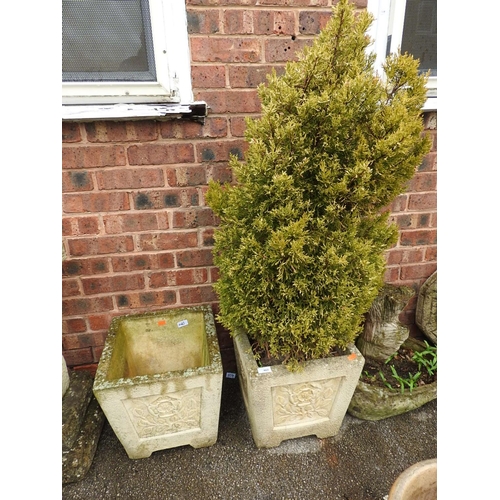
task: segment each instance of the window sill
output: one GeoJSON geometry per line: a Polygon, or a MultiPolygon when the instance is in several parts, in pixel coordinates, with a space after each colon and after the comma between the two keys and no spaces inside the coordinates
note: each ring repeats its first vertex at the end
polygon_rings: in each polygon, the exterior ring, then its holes
{"type": "Polygon", "coordinates": [[[62,121],[68,121],[120,120],[149,119],[171,119],[180,118],[203,122],[207,114],[207,104],[202,101],[197,101],[190,104],[119,104],[101,105],[97,104],[93,105],[62,105],[62,121]]]}
{"type": "Polygon", "coordinates": [[[437,111],[437,108],[438,102],[437,96],[433,96],[427,98],[425,103],[422,109],[422,111],[426,112],[433,111],[437,111]]]}

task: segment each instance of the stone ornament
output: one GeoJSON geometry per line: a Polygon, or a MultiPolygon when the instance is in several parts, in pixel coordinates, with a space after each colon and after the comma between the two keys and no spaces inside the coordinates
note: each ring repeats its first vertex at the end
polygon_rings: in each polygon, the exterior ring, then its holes
{"type": "Polygon", "coordinates": [[[435,344],[437,345],[437,270],[427,279],[420,289],[417,301],[416,312],[416,323],[426,337],[435,344]]]}
{"type": "Polygon", "coordinates": [[[409,302],[410,298],[414,295],[414,291],[408,287],[386,284],[382,289],[374,301],[366,316],[363,333],[359,337],[356,342],[357,347],[365,357],[380,361],[384,361],[400,348],[403,343],[409,336],[409,328],[399,322],[399,315],[409,302]]]}

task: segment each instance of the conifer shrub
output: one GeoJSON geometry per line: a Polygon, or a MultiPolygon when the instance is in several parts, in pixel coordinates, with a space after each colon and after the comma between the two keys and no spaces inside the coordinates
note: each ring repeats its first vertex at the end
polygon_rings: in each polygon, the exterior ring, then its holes
{"type": "Polygon", "coordinates": [[[232,185],[210,182],[206,200],[221,221],[215,235],[214,260],[220,271],[220,278],[214,285],[220,301],[219,321],[234,334],[241,328],[261,347],[275,357],[285,358],[288,367],[297,368],[301,361],[328,356],[334,348],[344,348],[353,343],[362,328],[363,317],[382,286],[385,269],[385,251],[397,241],[397,228],[389,223],[387,207],[405,188],[430,146],[430,140],[424,136],[421,110],[426,98],[426,76],[419,73],[417,60],[406,54],[389,55],[385,63],[385,79],[373,71],[374,55],[366,52],[370,41],[367,32],[373,17],[366,11],[355,14],[353,6],[346,0],[339,1],[329,22],[311,45],[303,50],[296,61],[288,63],[284,74],[279,76],[273,71],[258,89],[263,109],[260,118],[247,121],[246,136],[248,149],[244,162],[232,156],[230,162],[236,180],[232,185]]]}

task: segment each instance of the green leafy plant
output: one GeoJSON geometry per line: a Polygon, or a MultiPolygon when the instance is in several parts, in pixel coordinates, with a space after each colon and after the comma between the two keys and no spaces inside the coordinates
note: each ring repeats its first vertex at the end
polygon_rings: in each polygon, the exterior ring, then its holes
{"type": "Polygon", "coordinates": [[[417,381],[421,377],[421,372],[418,372],[414,375],[408,373],[408,377],[404,378],[399,375],[394,365],[390,366],[392,373],[392,375],[396,381],[400,384],[400,388],[401,394],[404,394],[405,387],[408,387],[410,394],[415,386],[417,381]]]}
{"type": "Polygon", "coordinates": [[[392,390],[394,390],[393,389],[392,385],[388,382],[384,375],[380,370],[378,373],[378,374],[381,379],[385,385],[387,387],[392,390]]]}
{"type": "Polygon", "coordinates": [[[211,181],[206,201],[221,221],[215,235],[214,262],[221,272],[215,287],[221,308],[217,319],[233,333],[243,328],[260,348],[285,361],[289,369],[297,368],[302,361],[327,356],[336,348],[345,349],[360,334],[363,317],[383,284],[385,265],[384,252],[397,240],[397,228],[388,222],[387,208],[395,197],[402,192],[430,147],[430,141],[423,133],[421,110],[426,98],[426,76],[419,74],[417,61],[408,55],[391,55],[385,60],[385,77],[374,74],[374,55],[366,52],[371,41],[366,33],[373,19],[367,11],[357,12],[348,0],[340,0],[333,10],[332,18],[310,47],[305,48],[296,61],[287,64],[284,74],[278,77],[274,70],[258,89],[262,105],[261,118],[247,121],[245,137],[248,143],[245,162],[231,156],[230,165],[234,172],[235,183],[223,185],[211,181]]]}
{"type": "Polygon", "coordinates": [[[415,352],[412,358],[418,365],[419,372],[423,367],[431,377],[437,372],[437,347],[429,345],[427,341],[424,341],[426,347],[423,351],[415,352]]]}

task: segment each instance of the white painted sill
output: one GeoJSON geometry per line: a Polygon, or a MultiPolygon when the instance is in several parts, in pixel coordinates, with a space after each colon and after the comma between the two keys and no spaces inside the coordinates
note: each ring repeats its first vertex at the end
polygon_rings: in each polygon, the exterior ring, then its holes
{"type": "Polygon", "coordinates": [[[83,105],[62,105],[62,121],[68,121],[118,120],[151,119],[171,119],[176,118],[191,119],[197,121],[203,121],[207,115],[208,105],[202,101],[198,101],[188,104],[126,104],[122,103],[105,105],[101,104],[83,105]]]}

